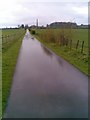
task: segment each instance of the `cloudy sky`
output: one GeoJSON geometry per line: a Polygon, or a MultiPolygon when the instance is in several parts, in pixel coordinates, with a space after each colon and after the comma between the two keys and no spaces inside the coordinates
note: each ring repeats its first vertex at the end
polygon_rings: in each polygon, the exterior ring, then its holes
{"type": "Polygon", "coordinates": [[[88,0],[0,0],[0,27],[4,27],[17,26],[21,24],[27,24],[32,25],[36,23],[36,19],[39,19],[39,25],[44,25],[52,23],[50,22],[61,21],[76,22],[78,24],[88,24],[88,0]]]}

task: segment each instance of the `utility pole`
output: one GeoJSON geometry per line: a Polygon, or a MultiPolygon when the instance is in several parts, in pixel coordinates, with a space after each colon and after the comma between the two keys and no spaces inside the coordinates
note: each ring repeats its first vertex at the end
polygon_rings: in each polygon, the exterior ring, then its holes
{"type": "Polygon", "coordinates": [[[38,18],[36,21],[36,26],[38,29],[38,18]]]}

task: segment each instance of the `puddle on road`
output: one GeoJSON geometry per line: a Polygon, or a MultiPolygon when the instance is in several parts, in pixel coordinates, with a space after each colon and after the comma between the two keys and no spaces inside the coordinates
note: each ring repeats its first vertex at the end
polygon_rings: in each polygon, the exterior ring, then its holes
{"type": "Polygon", "coordinates": [[[5,118],[87,118],[88,116],[88,77],[75,68],[67,62],[60,57],[57,56],[38,41],[34,38],[33,40],[32,37],[28,31],[27,32],[24,38],[21,48],[20,53],[16,67],[15,73],[13,78],[13,82],[10,96],[8,102],[7,108],[6,109],[5,118]]]}

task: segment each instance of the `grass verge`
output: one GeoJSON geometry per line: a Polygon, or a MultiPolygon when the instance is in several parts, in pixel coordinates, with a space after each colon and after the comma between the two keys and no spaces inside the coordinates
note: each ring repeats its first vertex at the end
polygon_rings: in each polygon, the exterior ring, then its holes
{"type": "Polygon", "coordinates": [[[22,40],[24,36],[24,34],[22,37],[12,44],[12,46],[11,46],[6,50],[8,51],[5,51],[2,55],[2,113],[3,115],[6,106],[8,97],[9,95],[12,82],[12,78],[14,73],[16,63],[18,56],[19,51],[22,41],[22,40]]]}

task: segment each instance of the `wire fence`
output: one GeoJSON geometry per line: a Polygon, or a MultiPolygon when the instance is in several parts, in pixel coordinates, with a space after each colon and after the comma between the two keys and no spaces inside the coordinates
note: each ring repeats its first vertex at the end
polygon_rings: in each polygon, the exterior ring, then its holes
{"type": "Polygon", "coordinates": [[[49,35],[49,36],[43,33],[39,34],[41,33],[38,33],[37,36],[41,38],[43,40],[49,43],[51,43],[56,44],[61,46],[59,47],[67,47],[68,49],[68,50],[72,51],[73,50],[77,52],[80,52],[82,54],[89,54],[90,56],[90,48],[87,44],[86,46],[86,41],[76,40],[66,38],[63,36],[56,36],[58,37],[51,35],[49,35]]]}
{"type": "Polygon", "coordinates": [[[2,49],[3,51],[13,44],[13,42],[14,42],[20,39],[20,38],[25,32],[26,31],[22,31],[14,34],[6,35],[2,35],[1,40],[2,38],[2,49]]]}
{"type": "Polygon", "coordinates": [[[78,40],[75,42],[72,40],[67,40],[69,41],[63,44],[60,45],[62,46],[66,46],[71,49],[70,50],[74,49],[75,50],[77,51],[75,52],[80,51],[82,53],[89,53],[90,55],[90,48],[85,45],[85,41],[82,41],[78,40]]]}

